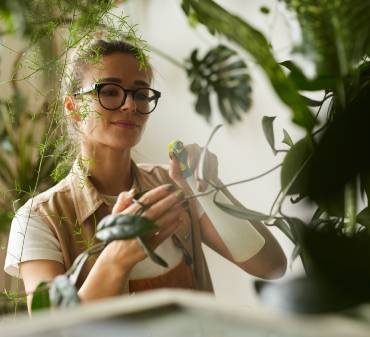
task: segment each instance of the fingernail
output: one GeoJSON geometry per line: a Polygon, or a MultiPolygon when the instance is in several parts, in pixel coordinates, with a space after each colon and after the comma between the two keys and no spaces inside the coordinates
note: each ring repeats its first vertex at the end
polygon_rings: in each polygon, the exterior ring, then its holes
{"type": "Polygon", "coordinates": [[[131,198],[132,197],[136,194],[136,192],[135,188],[131,188],[133,189],[129,190],[128,194],[131,198]]]}
{"type": "Polygon", "coordinates": [[[172,161],[173,160],[173,156],[174,157],[172,152],[169,152],[169,157],[172,161]]]}
{"type": "Polygon", "coordinates": [[[183,191],[182,190],[178,190],[176,193],[176,197],[178,200],[182,200],[183,199],[185,195],[183,191]]]}
{"type": "Polygon", "coordinates": [[[172,184],[168,184],[166,187],[166,190],[170,192],[175,191],[176,190],[176,186],[172,184]]]}

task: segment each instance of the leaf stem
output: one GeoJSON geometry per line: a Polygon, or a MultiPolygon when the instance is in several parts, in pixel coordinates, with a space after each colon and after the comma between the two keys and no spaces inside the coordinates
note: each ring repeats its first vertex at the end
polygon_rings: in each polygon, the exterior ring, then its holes
{"type": "Polygon", "coordinates": [[[352,236],[355,231],[356,222],[357,204],[357,199],[356,192],[357,190],[356,181],[353,179],[346,184],[344,194],[345,220],[343,226],[343,232],[348,236],[352,236]]]}
{"type": "Polygon", "coordinates": [[[246,179],[226,184],[217,185],[213,185],[214,188],[213,188],[206,192],[195,194],[190,195],[185,197],[185,199],[191,199],[212,194],[212,193],[225,188],[228,187],[256,180],[272,172],[283,165],[280,163],[272,168],[256,176],[246,179]]]}
{"type": "Polygon", "coordinates": [[[176,66],[182,69],[182,70],[186,70],[187,69],[184,63],[182,63],[177,60],[168,54],[157,48],[151,45],[148,45],[149,49],[153,52],[166,60],[176,66]]]}

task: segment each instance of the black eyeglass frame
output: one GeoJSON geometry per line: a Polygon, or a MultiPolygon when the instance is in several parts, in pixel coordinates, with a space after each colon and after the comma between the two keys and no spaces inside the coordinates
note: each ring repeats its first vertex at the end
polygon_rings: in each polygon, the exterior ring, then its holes
{"type": "Polygon", "coordinates": [[[138,113],[146,115],[154,111],[157,105],[158,101],[161,96],[161,92],[156,90],[149,87],[142,87],[135,89],[127,89],[123,87],[117,83],[105,82],[95,83],[90,86],[84,88],[80,88],[78,91],[73,94],[74,98],[80,95],[88,94],[96,90],[100,105],[105,109],[111,111],[116,110],[120,108],[125,104],[128,94],[131,93],[135,102],[135,94],[139,91],[145,89],[150,89],[154,94],[155,104],[153,109],[148,112],[143,112],[136,110],[138,113]],[[114,85],[122,89],[125,94],[120,105],[116,108],[106,108],[102,103],[100,97],[100,90],[106,85],[114,85]]]}

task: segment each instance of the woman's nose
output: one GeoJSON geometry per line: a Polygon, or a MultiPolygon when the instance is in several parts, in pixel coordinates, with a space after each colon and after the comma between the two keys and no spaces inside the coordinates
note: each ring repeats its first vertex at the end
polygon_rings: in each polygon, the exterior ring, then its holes
{"type": "Polygon", "coordinates": [[[120,109],[126,111],[130,111],[135,112],[136,110],[136,104],[134,99],[132,93],[127,93],[127,95],[124,103],[121,107],[120,109]]]}

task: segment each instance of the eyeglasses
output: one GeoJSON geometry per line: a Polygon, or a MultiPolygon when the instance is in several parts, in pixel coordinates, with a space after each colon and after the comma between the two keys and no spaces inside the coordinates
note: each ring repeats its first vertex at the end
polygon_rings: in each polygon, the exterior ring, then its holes
{"type": "Polygon", "coordinates": [[[79,89],[74,95],[74,97],[96,91],[100,105],[107,110],[116,110],[123,106],[129,93],[131,93],[135,105],[136,111],[142,114],[150,114],[156,107],[161,94],[159,91],[150,88],[126,89],[115,83],[96,83],[91,86],[79,89]]]}

